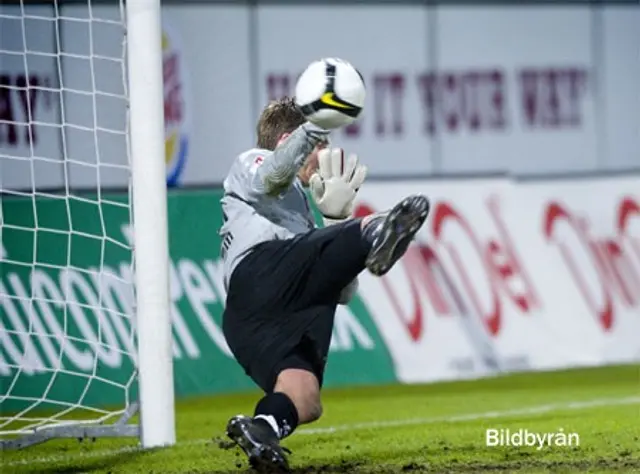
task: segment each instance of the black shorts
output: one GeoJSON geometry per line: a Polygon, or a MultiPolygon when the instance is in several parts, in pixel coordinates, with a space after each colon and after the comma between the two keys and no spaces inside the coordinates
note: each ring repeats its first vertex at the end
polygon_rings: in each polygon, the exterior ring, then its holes
{"type": "Polygon", "coordinates": [[[312,231],[291,239],[268,241],[257,245],[237,266],[230,279],[223,321],[223,331],[228,344],[236,359],[250,377],[266,392],[272,391],[279,373],[287,368],[298,368],[314,372],[321,386],[332,333],[334,318],[340,291],[363,270],[367,250],[361,239],[359,221],[350,222],[312,231]]]}

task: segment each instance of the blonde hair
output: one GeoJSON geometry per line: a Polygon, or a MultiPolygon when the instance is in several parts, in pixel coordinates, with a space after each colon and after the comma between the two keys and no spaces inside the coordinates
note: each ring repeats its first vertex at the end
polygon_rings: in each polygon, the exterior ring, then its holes
{"type": "Polygon", "coordinates": [[[257,135],[257,147],[274,151],[280,138],[283,134],[292,132],[306,121],[292,98],[288,97],[283,98],[270,102],[263,110],[259,118],[256,129],[257,135]]]}

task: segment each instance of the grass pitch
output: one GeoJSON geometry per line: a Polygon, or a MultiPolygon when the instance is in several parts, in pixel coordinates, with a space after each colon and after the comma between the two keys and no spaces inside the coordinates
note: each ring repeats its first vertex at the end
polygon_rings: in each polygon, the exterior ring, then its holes
{"type": "MultiPolygon", "coordinates": [[[[551,472],[640,472],[640,365],[544,373],[512,375],[486,380],[423,385],[327,390],[324,395],[325,415],[321,421],[301,428],[282,443],[293,451],[290,460],[295,473],[378,473],[509,472],[528,473],[551,472]],[[528,430],[533,433],[576,433],[579,437],[579,445],[574,441],[572,446],[512,446],[492,447],[486,445],[486,429],[528,430]]],[[[227,418],[238,413],[250,413],[259,393],[180,400],[177,407],[178,445],[172,448],[143,452],[130,440],[99,440],[95,442],[57,441],[19,451],[2,453],[0,470],[3,474],[38,473],[231,473],[248,472],[245,459],[236,449],[225,447],[223,431],[227,418]]]]}

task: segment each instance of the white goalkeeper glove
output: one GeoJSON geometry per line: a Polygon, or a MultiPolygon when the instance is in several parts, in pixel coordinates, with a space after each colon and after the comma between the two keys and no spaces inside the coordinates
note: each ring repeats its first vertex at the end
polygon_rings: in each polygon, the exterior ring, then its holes
{"type": "Polygon", "coordinates": [[[359,163],[357,155],[351,153],[345,160],[344,151],[338,147],[333,149],[323,149],[318,152],[318,171],[311,176],[309,185],[311,194],[318,208],[324,217],[325,225],[330,225],[350,217],[354,209],[356,194],[366,178],[367,167],[359,163]]]}

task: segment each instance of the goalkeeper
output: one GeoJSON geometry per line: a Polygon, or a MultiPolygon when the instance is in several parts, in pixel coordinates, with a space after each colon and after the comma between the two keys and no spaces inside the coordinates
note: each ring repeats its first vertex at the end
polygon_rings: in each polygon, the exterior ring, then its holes
{"type": "Polygon", "coordinates": [[[224,182],[224,195],[221,201],[224,219],[221,230],[224,277],[227,294],[222,330],[236,360],[266,395],[257,403],[253,416],[234,416],[227,425],[227,435],[245,451],[255,468],[288,470],[288,462],[279,441],[292,433],[298,425],[316,421],[322,414],[320,394],[337,304],[347,304],[357,288],[359,273],[366,268],[374,275],[384,275],[402,255],[427,217],[430,202],[422,195],[407,197],[389,211],[357,219],[351,219],[356,193],[366,177],[366,168],[355,155],[345,156],[342,150],[328,148],[329,131],[321,129],[306,121],[292,99],[286,98],[269,104],[263,111],[257,126],[257,147],[242,153],[234,162],[224,182]],[[305,191],[306,186],[324,218],[325,227],[317,230],[305,191]]]}

